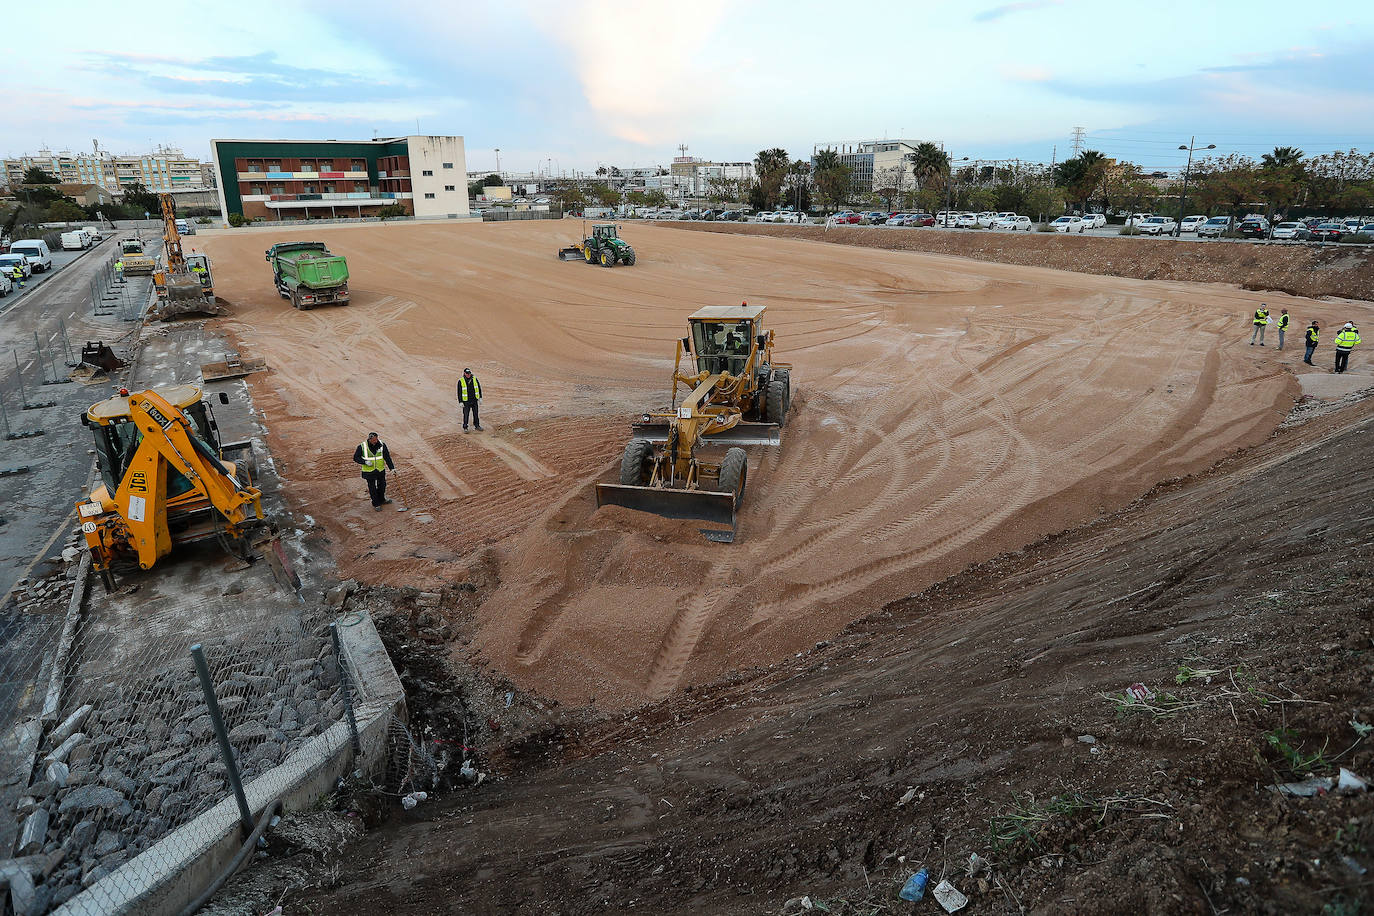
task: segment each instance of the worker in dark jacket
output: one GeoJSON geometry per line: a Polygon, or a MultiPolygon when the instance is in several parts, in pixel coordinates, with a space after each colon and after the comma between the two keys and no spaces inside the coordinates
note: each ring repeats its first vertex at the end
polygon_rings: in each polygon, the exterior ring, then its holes
{"type": "Polygon", "coordinates": [[[1319,335],[1320,327],[1318,321],[1314,319],[1311,323],[1305,334],[1306,349],[1304,360],[1304,364],[1313,365],[1312,356],[1319,343],[1319,335]]]}
{"type": "Polygon", "coordinates": [[[377,432],[371,432],[365,441],[356,448],[352,461],[362,466],[361,475],[367,483],[369,494],[374,511],[381,511],[383,505],[393,502],[385,496],[386,486],[386,473],[388,469],[394,471],[395,467],[386,444],[380,440],[377,432]]]}
{"type": "Polygon", "coordinates": [[[463,428],[465,432],[468,428],[470,416],[476,429],[482,432],[479,413],[479,402],[482,396],[480,383],[473,374],[471,368],[465,368],[457,384],[457,394],[463,410],[463,428]]]}

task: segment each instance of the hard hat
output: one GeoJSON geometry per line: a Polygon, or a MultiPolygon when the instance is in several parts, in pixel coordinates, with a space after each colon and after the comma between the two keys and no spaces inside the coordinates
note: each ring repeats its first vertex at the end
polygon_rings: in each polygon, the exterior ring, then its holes
{"type": "Polygon", "coordinates": [[[1349,322],[1348,322],[1344,325],[1344,329],[1351,329],[1354,327],[1353,323],[1349,322]]]}

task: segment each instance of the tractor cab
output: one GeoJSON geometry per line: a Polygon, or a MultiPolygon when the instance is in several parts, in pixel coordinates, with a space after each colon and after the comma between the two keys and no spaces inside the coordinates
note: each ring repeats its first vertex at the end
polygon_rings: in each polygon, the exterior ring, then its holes
{"type": "Polygon", "coordinates": [[[762,319],[765,306],[707,306],[689,316],[691,335],[687,348],[695,355],[698,372],[728,372],[738,377],[744,373],[752,347],[756,342],[761,350],[767,341],[762,319]]]}
{"type": "Polygon", "coordinates": [[[602,224],[593,226],[593,238],[600,243],[609,243],[617,239],[617,227],[612,224],[602,224]]]}

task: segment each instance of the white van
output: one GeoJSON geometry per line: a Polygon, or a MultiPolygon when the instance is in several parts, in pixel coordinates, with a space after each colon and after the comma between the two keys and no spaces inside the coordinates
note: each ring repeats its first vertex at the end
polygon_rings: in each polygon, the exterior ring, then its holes
{"type": "Polygon", "coordinates": [[[45,242],[41,239],[25,239],[13,242],[10,247],[10,254],[23,255],[27,257],[35,273],[49,272],[52,268],[51,252],[45,242]]]}
{"type": "Polygon", "coordinates": [[[89,246],[89,237],[82,229],[61,233],[61,245],[64,250],[83,250],[89,246]]]}

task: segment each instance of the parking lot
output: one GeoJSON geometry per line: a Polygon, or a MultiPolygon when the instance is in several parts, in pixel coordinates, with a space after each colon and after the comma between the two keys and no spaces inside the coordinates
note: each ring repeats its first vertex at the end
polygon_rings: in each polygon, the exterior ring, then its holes
{"type": "Polygon", "coordinates": [[[0,300],[0,317],[19,305],[25,298],[33,295],[57,277],[63,269],[85,255],[102,250],[109,251],[108,245],[113,234],[107,234],[106,239],[89,249],[81,250],[52,250],[50,254],[53,264],[52,270],[30,276],[24,280],[22,287],[15,287],[0,300]]]}

